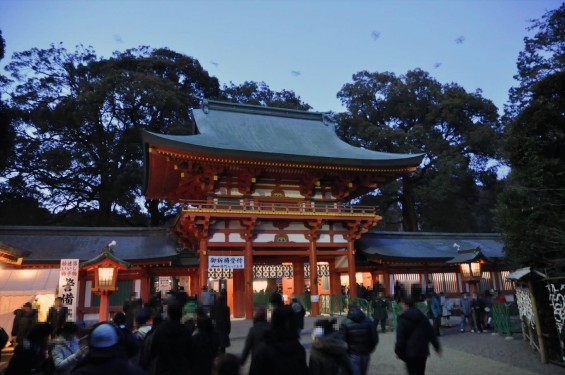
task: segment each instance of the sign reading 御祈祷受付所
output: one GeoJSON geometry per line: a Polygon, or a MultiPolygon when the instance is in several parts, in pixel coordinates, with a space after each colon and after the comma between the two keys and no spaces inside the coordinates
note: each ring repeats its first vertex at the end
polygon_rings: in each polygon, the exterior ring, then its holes
{"type": "Polygon", "coordinates": [[[211,268],[234,269],[244,269],[244,256],[209,256],[208,261],[208,267],[211,268]]]}
{"type": "Polygon", "coordinates": [[[58,291],[58,296],[62,298],[63,305],[68,307],[69,315],[67,321],[76,321],[77,295],[78,285],[79,263],[79,259],[61,259],[60,268],[60,273],[58,291]]]}

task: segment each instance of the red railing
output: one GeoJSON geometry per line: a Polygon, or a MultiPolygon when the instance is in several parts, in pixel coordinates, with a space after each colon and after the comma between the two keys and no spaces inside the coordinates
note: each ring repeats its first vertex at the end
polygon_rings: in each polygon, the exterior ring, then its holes
{"type": "Polygon", "coordinates": [[[309,213],[314,214],[329,214],[352,215],[375,215],[376,209],[371,206],[358,206],[344,205],[337,203],[324,203],[322,204],[314,202],[263,202],[248,200],[242,200],[238,202],[233,202],[187,201],[181,202],[183,211],[192,210],[215,211],[252,211],[264,214],[274,213],[301,214],[309,213]]]}

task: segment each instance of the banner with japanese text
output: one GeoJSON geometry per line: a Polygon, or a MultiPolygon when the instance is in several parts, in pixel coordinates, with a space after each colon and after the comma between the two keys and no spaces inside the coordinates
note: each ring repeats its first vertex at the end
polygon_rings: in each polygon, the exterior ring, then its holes
{"type": "Polygon", "coordinates": [[[62,298],[62,302],[64,306],[68,307],[69,315],[66,321],[76,321],[76,316],[78,292],[79,259],[61,259],[60,268],[60,274],[58,290],[58,296],[62,298]]]}
{"type": "Polygon", "coordinates": [[[211,269],[215,268],[230,269],[244,269],[244,256],[208,256],[208,268],[211,269]]]}

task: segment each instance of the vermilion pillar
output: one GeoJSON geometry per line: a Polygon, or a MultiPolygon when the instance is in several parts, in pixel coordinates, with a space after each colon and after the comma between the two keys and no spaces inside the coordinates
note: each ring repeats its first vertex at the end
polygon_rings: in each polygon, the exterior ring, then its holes
{"type": "Polygon", "coordinates": [[[301,261],[297,262],[293,262],[293,286],[294,294],[298,296],[304,293],[304,263],[301,261]]]}
{"type": "Polygon", "coordinates": [[[245,268],[244,269],[244,282],[245,316],[246,319],[253,319],[253,265],[252,244],[251,239],[247,239],[246,241],[244,257],[245,268]]]}
{"type": "Polygon", "coordinates": [[[357,296],[356,270],[355,267],[355,253],[353,240],[349,240],[348,245],[347,255],[348,259],[348,266],[349,288],[351,298],[356,298],[357,296]]]}
{"type": "Polygon", "coordinates": [[[140,288],[140,297],[142,301],[147,302],[149,301],[150,291],[150,276],[145,267],[140,274],[141,279],[140,288]]]}
{"type": "Polygon", "coordinates": [[[239,269],[233,269],[233,315],[237,318],[241,318],[245,316],[245,270],[239,269]]]}
{"type": "Polygon", "coordinates": [[[316,245],[315,241],[311,240],[310,243],[310,252],[309,256],[310,272],[310,281],[311,303],[311,316],[317,316],[319,313],[319,303],[318,286],[317,263],[316,245]]]}
{"type": "Polygon", "coordinates": [[[99,322],[109,321],[109,305],[108,296],[106,293],[102,293],[100,296],[99,317],[99,322]]]}
{"type": "Polygon", "coordinates": [[[330,285],[330,293],[333,295],[341,295],[342,291],[341,290],[341,284],[340,275],[336,272],[335,267],[335,261],[330,261],[329,263],[330,285]]]}
{"type": "Polygon", "coordinates": [[[199,272],[200,288],[207,286],[208,282],[208,267],[207,244],[207,239],[203,237],[200,241],[199,251],[200,255],[199,262],[199,272]]]}

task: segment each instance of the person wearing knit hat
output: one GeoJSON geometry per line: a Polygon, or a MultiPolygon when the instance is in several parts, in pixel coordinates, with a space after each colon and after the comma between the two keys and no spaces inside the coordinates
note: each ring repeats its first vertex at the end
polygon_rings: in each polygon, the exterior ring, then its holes
{"type": "Polygon", "coordinates": [[[71,374],[76,375],[120,374],[121,375],[140,375],[144,374],[143,370],[128,363],[126,352],[123,346],[123,335],[120,329],[110,322],[103,322],[94,326],[88,337],[88,354],[84,361],[80,363],[72,370],[71,374]]]}

